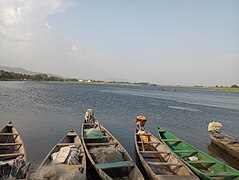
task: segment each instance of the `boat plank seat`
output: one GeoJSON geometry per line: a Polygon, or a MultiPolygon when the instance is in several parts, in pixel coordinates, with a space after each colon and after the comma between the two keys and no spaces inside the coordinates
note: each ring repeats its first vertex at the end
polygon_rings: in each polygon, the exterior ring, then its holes
{"type": "Polygon", "coordinates": [[[89,140],[94,139],[98,139],[111,138],[113,136],[104,136],[100,137],[84,137],[84,139],[89,140]]]}
{"type": "Polygon", "coordinates": [[[196,176],[182,175],[157,175],[155,176],[157,179],[170,180],[184,180],[188,179],[193,180],[193,179],[198,180],[198,177],[196,176]]]}
{"type": "Polygon", "coordinates": [[[5,126],[9,127],[13,127],[13,125],[12,124],[8,124],[5,126]]]}
{"type": "Polygon", "coordinates": [[[137,133],[133,133],[136,135],[142,135],[151,136],[153,134],[149,133],[145,133],[141,134],[137,133]]]}
{"type": "Polygon", "coordinates": [[[21,146],[23,144],[21,143],[0,143],[0,146],[21,146]]]}
{"type": "Polygon", "coordinates": [[[23,153],[13,153],[9,154],[0,154],[0,157],[8,157],[19,156],[23,156],[25,154],[23,153]]]}
{"type": "Polygon", "coordinates": [[[85,125],[92,125],[93,126],[98,124],[90,123],[82,123],[85,125]]]}
{"type": "Polygon", "coordinates": [[[173,150],[173,152],[178,153],[197,153],[197,151],[193,150],[173,150]]]}
{"type": "Polygon", "coordinates": [[[168,142],[183,142],[179,139],[163,139],[163,141],[168,142]]]}
{"type": "Polygon", "coordinates": [[[216,164],[216,162],[214,161],[200,160],[195,160],[193,161],[186,161],[190,164],[216,164]]]}
{"type": "Polygon", "coordinates": [[[239,177],[239,174],[238,174],[234,172],[220,172],[218,173],[206,173],[207,176],[214,177],[229,177],[227,176],[231,177],[229,176],[235,177],[239,177]]]}
{"type": "Polygon", "coordinates": [[[16,133],[1,133],[0,131],[0,136],[10,136],[19,135],[16,133]]]}
{"type": "Polygon", "coordinates": [[[109,142],[107,143],[86,143],[87,146],[103,146],[116,145],[119,143],[115,142],[109,142]]]}
{"type": "Polygon", "coordinates": [[[105,169],[118,168],[127,167],[131,167],[135,166],[135,163],[132,161],[117,161],[119,162],[115,162],[103,163],[95,164],[96,167],[101,169],[105,169]]]}
{"type": "Polygon", "coordinates": [[[170,154],[170,152],[160,151],[140,151],[140,153],[145,154],[155,154],[157,153],[162,154],[170,154]]]}
{"type": "Polygon", "coordinates": [[[139,143],[143,144],[141,143],[146,144],[161,144],[161,142],[151,142],[153,141],[148,142],[138,141],[138,143],[139,143]]]}
{"type": "Polygon", "coordinates": [[[163,162],[152,162],[148,161],[147,163],[150,165],[159,166],[184,166],[181,164],[177,163],[163,162]]]}
{"type": "Polygon", "coordinates": [[[167,131],[165,130],[158,130],[159,133],[165,133],[167,131]]]}
{"type": "Polygon", "coordinates": [[[73,133],[74,134],[69,134],[66,136],[74,137],[78,136],[77,135],[73,133]]]}
{"type": "Polygon", "coordinates": [[[82,144],[78,143],[59,143],[56,145],[61,146],[68,146],[73,145],[80,146],[82,144]]]}

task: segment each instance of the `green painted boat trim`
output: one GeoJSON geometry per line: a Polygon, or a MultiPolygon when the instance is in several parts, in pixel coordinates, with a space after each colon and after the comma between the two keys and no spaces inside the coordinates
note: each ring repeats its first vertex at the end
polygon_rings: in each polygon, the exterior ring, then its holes
{"type": "Polygon", "coordinates": [[[181,160],[191,168],[191,170],[195,172],[200,178],[208,180],[212,179],[216,179],[235,180],[239,180],[239,171],[214,158],[203,152],[191,145],[181,140],[177,137],[171,133],[167,131],[161,127],[157,125],[156,128],[158,132],[158,134],[163,143],[170,148],[172,152],[178,156],[181,160]],[[188,158],[194,156],[197,157],[197,160],[191,160],[191,162],[188,158]]]}

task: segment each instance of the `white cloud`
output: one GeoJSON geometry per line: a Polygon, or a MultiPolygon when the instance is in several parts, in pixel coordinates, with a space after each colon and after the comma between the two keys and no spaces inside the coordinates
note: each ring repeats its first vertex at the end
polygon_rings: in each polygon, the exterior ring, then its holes
{"type": "Polygon", "coordinates": [[[62,13],[68,8],[76,5],[75,1],[71,0],[50,0],[46,1],[38,0],[0,0],[0,33],[2,33],[5,39],[9,40],[20,41],[25,41],[31,40],[34,35],[34,31],[45,28],[45,26],[50,27],[46,22],[46,18],[51,14],[58,13],[62,13]]]}
{"type": "Polygon", "coordinates": [[[60,74],[66,76],[72,77],[103,78],[101,71],[107,72],[107,70],[113,62],[114,58],[106,53],[82,52],[81,48],[70,40],[69,38],[63,36],[57,32],[57,29],[48,24],[47,19],[51,14],[58,13],[63,13],[70,8],[75,6],[76,4],[75,0],[0,0],[0,65],[15,66],[19,66],[31,70],[41,72],[48,72],[60,74]],[[87,71],[89,67],[101,70],[95,71],[87,71]]]}
{"type": "Polygon", "coordinates": [[[52,26],[51,26],[47,23],[45,24],[47,28],[52,28],[52,26]]]}

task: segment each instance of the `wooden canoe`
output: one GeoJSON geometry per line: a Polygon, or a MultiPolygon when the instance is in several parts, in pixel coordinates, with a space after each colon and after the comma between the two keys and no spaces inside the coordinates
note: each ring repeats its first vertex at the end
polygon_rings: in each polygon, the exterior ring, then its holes
{"type": "Polygon", "coordinates": [[[222,133],[218,136],[214,136],[213,134],[210,134],[210,136],[212,143],[213,143],[224,150],[225,151],[236,158],[239,159],[239,139],[237,139],[226,134],[222,133]]]}
{"type": "Polygon", "coordinates": [[[36,176],[33,177],[33,179],[38,179],[37,175],[44,166],[53,165],[64,165],[65,168],[70,170],[78,168],[77,169],[82,173],[82,177],[85,177],[86,179],[86,157],[84,149],[80,138],[76,132],[75,130],[72,130],[65,135],[52,149],[47,155],[39,167],[36,173],[36,176]],[[59,164],[54,162],[52,162],[52,157],[53,153],[59,152],[63,147],[68,147],[66,146],[71,147],[77,147],[77,148],[79,152],[79,162],[76,163],[78,164],[69,165],[64,162],[59,164]]]}
{"type": "MultiPolygon", "coordinates": [[[[0,132],[0,161],[6,161],[15,159],[18,157],[22,157],[22,159],[26,162],[28,161],[27,156],[26,150],[22,139],[18,132],[14,126],[10,121],[0,132]]],[[[27,178],[28,174],[29,173],[26,173],[25,178],[27,178]]]]}
{"type": "Polygon", "coordinates": [[[231,179],[229,180],[239,179],[239,171],[229,166],[214,158],[203,152],[192,146],[181,140],[177,137],[171,133],[159,126],[156,126],[156,128],[160,137],[164,144],[168,146],[182,161],[190,167],[193,172],[197,174],[200,178],[205,179],[231,179]]]}
{"type": "Polygon", "coordinates": [[[147,174],[148,178],[153,179],[151,180],[166,179],[199,179],[178,157],[173,154],[167,146],[166,146],[157,138],[148,131],[146,129],[145,132],[146,136],[148,136],[149,140],[148,142],[144,142],[141,140],[141,136],[138,132],[138,129],[136,129],[134,135],[135,150],[140,161],[147,174]]]}
{"type": "Polygon", "coordinates": [[[98,124],[96,127],[95,124],[89,123],[83,123],[81,132],[82,140],[86,153],[90,161],[99,175],[101,179],[105,180],[118,179],[132,180],[135,179],[139,180],[143,180],[144,178],[143,176],[134,162],[126,150],[114,136],[105,128],[101,125],[98,124]],[[100,163],[95,160],[95,158],[96,154],[92,153],[91,150],[92,148],[96,148],[98,147],[102,147],[106,148],[110,147],[113,148],[122,155],[123,161],[109,162],[100,163]],[[103,132],[103,136],[100,138],[93,138],[85,137],[85,130],[90,129],[90,128],[94,128],[99,131],[103,132]],[[104,141],[100,141],[100,139],[104,139],[104,141]]]}

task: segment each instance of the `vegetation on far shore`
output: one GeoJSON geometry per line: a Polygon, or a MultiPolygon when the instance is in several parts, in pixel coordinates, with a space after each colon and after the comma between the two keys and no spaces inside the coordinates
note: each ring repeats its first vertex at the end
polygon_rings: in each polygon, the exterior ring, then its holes
{"type": "MultiPolygon", "coordinates": [[[[81,80],[74,78],[65,78],[54,76],[49,76],[46,74],[40,73],[42,74],[31,75],[18,73],[3,71],[5,70],[0,70],[0,81],[36,81],[53,82],[57,82],[76,83],[92,84],[109,85],[114,85],[133,86],[158,86],[155,84],[151,84],[147,82],[131,83],[133,82],[125,82],[121,81],[121,82],[112,81],[106,82],[106,81],[86,80],[81,80]]],[[[224,91],[231,92],[239,92],[239,86],[235,84],[229,87],[225,86],[219,86],[217,85],[212,87],[212,86],[209,87],[200,85],[190,86],[182,86],[178,85],[174,87],[181,88],[207,88],[211,89],[224,91]]]]}
{"type": "Polygon", "coordinates": [[[227,86],[217,86],[219,85],[213,86],[204,86],[200,85],[190,86],[182,86],[178,85],[175,87],[182,88],[204,88],[217,90],[221,91],[232,92],[239,92],[239,86],[235,84],[233,85],[229,86],[231,87],[227,86]]]}
{"type": "Polygon", "coordinates": [[[93,84],[112,85],[116,85],[135,86],[146,86],[150,85],[152,86],[156,86],[156,84],[151,84],[147,82],[132,83],[130,82],[122,82],[110,81],[110,82],[91,80],[81,80],[74,78],[65,78],[54,76],[49,76],[46,74],[42,74],[31,75],[18,73],[3,71],[5,70],[0,70],[0,81],[36,81],[53,82],[57,82],[76,83],[93,84]]]}

